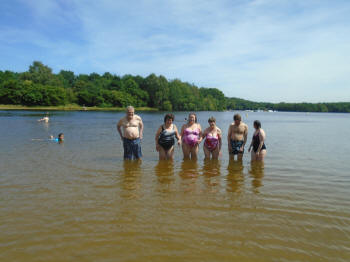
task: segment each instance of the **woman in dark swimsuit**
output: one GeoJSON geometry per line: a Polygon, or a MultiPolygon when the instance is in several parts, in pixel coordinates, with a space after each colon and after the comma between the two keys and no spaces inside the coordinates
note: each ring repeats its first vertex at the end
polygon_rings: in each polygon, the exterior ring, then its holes
{"type": "Polygon", "coordinates": [[[164,124],[159,127],[155,136],[156,149],[159,153],[159,158],[160,160],[173,159],[174,151],[175,137],[178,141],[179,146],[181,143],[181,138],[178,132],[177,128],[173,123],[174,119],[174,115],[172,114],[167,114],[164,118],[164,124]]]}
{"type": "Polygon", "coordinates": [[[266,154],[266,147],[264,143],[265,139],[266,136],[264,131],[261,127],[261,125],[260,121],[256,120],[255,119],[254,124],[255,131],[252,138],[252,141],[249,147],[248,151],[251,151],[251,158],[252,161],[258,160],[259,161],[263,161],[266,154]],[[253,148],[252,152],[251,150],[253,148]]]}

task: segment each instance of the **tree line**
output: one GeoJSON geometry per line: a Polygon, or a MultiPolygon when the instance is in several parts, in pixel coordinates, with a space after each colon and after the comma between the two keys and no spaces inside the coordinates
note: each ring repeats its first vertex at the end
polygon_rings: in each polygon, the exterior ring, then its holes
{"type": "Polygon", "coordinates": [[[124,107],[131,105],[138,107],[149,107],[167,111],[212,111],[235,110],[266,110],[289,111],[318,112],[350,112],[350,102],[342,103],[271,103],[255,102],[237,98],[227,98],[219,89],[199,87],[189,83],[180,81],[179,79],[167,80],[164,76],[152,74],[146,77],[129,75],[119,76],[107,72],[102,75],[96,73],[75,75],[73,71],[62,70],[57,74],[53,73],[51,68],[38,61],[34,61],[29,67],[28,71],[19,73],[10,71],[0,71],[0,104],[7,104],[33,106],[55,106],[71,104],[77,104],[81,106],[95,106],[104,108],[113,107],[124,107]]]}

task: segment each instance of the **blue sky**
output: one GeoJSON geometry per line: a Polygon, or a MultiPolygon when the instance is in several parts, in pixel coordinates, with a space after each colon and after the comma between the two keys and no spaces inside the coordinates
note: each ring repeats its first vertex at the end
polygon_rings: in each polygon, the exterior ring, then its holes
{"type": "Polygon", "coordinates": [[[266,102],[325,102],[350,101],[350,1],[294,0],[258,0],[254,1],[226,0],[131,0],[127,1],[115,0],[30,0],[2,0],[0,7],[0,70],[9,70],[19,72],[27,71],[30,64],[35,60],[40,61],[52,68],[56,74],[62,69],[73,71],[77,74],[94,72],[102,74],[108,72],[121,76],[127,74],[146,76],[152,73],[165,76],[169,80],[176,78],[194,84],[199,87],[214,87],[223,91],[226,96],[266,102]]]}

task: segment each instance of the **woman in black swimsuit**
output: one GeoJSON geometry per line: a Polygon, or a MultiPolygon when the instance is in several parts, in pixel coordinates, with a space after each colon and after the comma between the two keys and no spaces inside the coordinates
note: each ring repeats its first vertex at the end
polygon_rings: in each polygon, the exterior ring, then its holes
{"type": "Polygon", "coordinates": [[[250,152],[251,150],[251,160],[254,161],[256,160],[263,161],[266,154],[266,147],[264,143],[265,139],[266,136],[264,131],[261,127],[261,125],[260,121],[256,120],[255,119],[254,124],[255,132],[254,132],[251,143],[248,150],[250,152]],[[251,148],[253,148],[252,152],[251,149],[251,148]]]}
{"type": "Polygon", "coordinates": [[[156,149],[159,153],[159,158],[160,160],[173,159],[174,151],[175,137],[178,141],[179,146],[181,142],[181,138],[175,124],[173,124],[174,119],[174,115],[172,114],[167,114],[164,118],[164,124],[159,127],[156,133],[155,137],[156,149]]]}

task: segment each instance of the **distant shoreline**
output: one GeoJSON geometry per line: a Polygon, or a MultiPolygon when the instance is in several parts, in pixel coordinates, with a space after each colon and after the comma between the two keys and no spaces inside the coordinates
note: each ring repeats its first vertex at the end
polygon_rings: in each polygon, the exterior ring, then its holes
{"type": "MultiPolygon", "coordinates": [[[[125,108],[115,107],[89,107],[76,105],[54,106],[33,106],[13,105],[0,105],[0,110],[23,110],[44,111],[116,111],[120,112],[121,111],[125,111],[125,108]]],[[[159,111],[159,110],[155,108],[145,107],[135,107],[135,110],[140,111],[159,111]]]]}
{"type": "MultiPolygon", "coordinates": [[[[119,107],[89,107],[76,105],[54,106],[35,106],[13,105],[0,105],[0,110],[17,110],[40,111],[110,111],[121,112],[125,111],[125,108],[119,107]]],[[[248,113],[251,112],[288,112],[311,113],[350,113],[350,112],[331,112],[309,111],[294,111],[282,110],[278,111],[268,110],[259,110],[237,109],[234,110],[224,110],[227,111],[244,111],[248,113]]],[[[146,107],[135,107],[135,111],[158,112],[162,111],[156,108],[146,107]]],[[[173,112],[178,112],[177,110],[173,110],[173,112]]],[[[202,110],[197,110],[200,111],[202,110]]]]}

